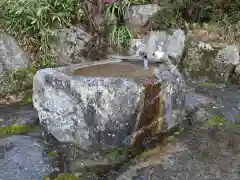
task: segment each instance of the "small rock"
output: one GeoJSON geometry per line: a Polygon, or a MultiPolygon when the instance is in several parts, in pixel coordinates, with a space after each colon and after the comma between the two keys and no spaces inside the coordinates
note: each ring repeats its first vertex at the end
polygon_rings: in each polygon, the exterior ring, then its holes
{"type": "Polygon", "coordinates": [[[192,124],[202,124],[208,120],[210,119],[213,114],[211,114],[208,110],[207,112],[207,107],[203,108],[205,107],[200,107],[195,113],[192,118],[192,124]]]}
{"type": "Polygon", "coordinates": [[[238,65],[237,67],[236,65],[235,72],[235,73],[240,75],[240,65],[238,65]]]}
{"type": "Polygon", "coordinates": [[[163,50],[163,49],[166,43],[168,36],[168,34],[164,31],[150,31],[147,39],[146,46],[146,52],[148,56],[148,58],[150,58],[155,56],[156,58],[156,55],[154,53],[159,49],[157,48],[162,48],[162,52],[163,50]]]}
{"type": "Polygon", "coordinates": [[[184,31],[180,30],[182,29],[178,29],[174,31],[173,31],[172,35],[169,36],[168,41],[166,45],[167,55],[175,59],[176,64],[178,64],[181,58],[185,47],[185,43],[186,37],[184,31]]]}
{"type": "Polygon", "coordinates": [[[139,56],[140,53],[145,51],[146,47],[146,43],[145,43],[144,39],[132,39],[131,45],[129,50],[129,54],[133,56],[139,56]]]}
{"type": "Polygon", "coordinates": [[[126,14],[126,17],[125,17],[130,25],[131,26],[142,26],[146,25],[146,24],[151,16],[153,16],[156,12],[160,10],[160,6],[159,6],[156,4],[149,4],[145,5],[134,5],[130,7],[126,14]]]}
{"type": "Polygon", "coordinates": [[[38,118],[38,117],[37,113],[32,104],[26,105],[22,105],[16,104],[14,105],[6,105],[0,106],[1,111],[0,112],[0,119],[1,119],[0,123],[0,127],[3,126],[10,126],[14,124],[21,125],[31,125],[36,123],[38,118]]]}
{"type": "Polygon", "coordinates": [[[240,50],[238,46],[234,45],[230,45],[226,47],[218,52],[217,56],[214,63],[214,71],[218,73],[217,74],[221,75],[224,77],[224,81],[225,83],[229,81],[229,77],[230,79],[232,75],[233,75],[235,67],[240,64],[240,50]]]}
{"type": "Polygon", "coordinates": [[[16,41],[13,37],[6,35],[0,35],[0,95],[2,95],[2,96],[7,92],[9,91],[11,84],[8,81],[7,74],[22,68],[26,68],[29,66],[29,62],[28,61],[27,56],[23,51],[18,45],[16,41]]]}
{"type": "Polygon", "coordinates": [[[9,179],[10,180],[42,180],[44,176],[47,176],[54,171],[51,165],[51,161],[48,157],[44,155],[44,148],[38,140],[28,136],[12,136],[4,139],[0,139],[0,156],[2,156],[0,159],[0,179],[3,180],[9,179]]]}
{"type": "Polygon", "coordinates": [[[2,66],[2,63],[0,63],[0,84],[1,82],[1,81],[4,77],[6,73],[6,69],[5,71],[3,64],[2,66]]]}
{"type": "Polygon", "coordinates": [[[202,107],[204,111],[205,111],[212,116],[219,115],[217,116],[222,116],[227,119],[230,123],[234,123],[238,124],[240,121],[240,115],[239,117],[240,111],[239,106],[240,102],[240,98],[238,89],[231,87],[233,88],[228,87],[228,88],[210,87],[198,87],[197,89],[196,87],[196,92],[200,93],[204,93],[204,95],[209,96],[215,99],[215,103],[206,105],[202,107]]]}
{"type": "Polygon", "coordinates": [[[77,63],[84,62],[84,59],[81,53],[85,48],[86,43],[90,41],[91,39],[91,35],[84,31],[83,28],[76,26],[72,26],[69,28],[63,29],[60,33],[58,38],[57,39],[58,41],[54,43],[55,45],[53,54],[56,56],[59,62],[57,63],[62,66],[77,63]]]}
{"type": "Polygon", "coordinates": [[[30,65],[29,64],[26,54],[23,51],[18,45],[16,41],[13,37],[6,35],[0,35],[0,76],[8,72],[10,72],[16,70],[20,68],[26,68],[30,65]]]}
{"type": "Polygon", "coordinates": [[[212,103],[215,101],[211,98],[194,92],[188,92],[186,95],[186,102],[185,100],[186,104],[185,105],[187,109],[194,109],[204,105],[206,105],[210,103],[212,103]]]}
{"type": "Polygon", "coordinates": [[[219,63],[229,64],[238,65],[240,64],[240,50],[238,46],[234,45],[230,45],[224,48],[225,49],[220,50],[217,56],[216,62],[217,61],[219,63]]]}

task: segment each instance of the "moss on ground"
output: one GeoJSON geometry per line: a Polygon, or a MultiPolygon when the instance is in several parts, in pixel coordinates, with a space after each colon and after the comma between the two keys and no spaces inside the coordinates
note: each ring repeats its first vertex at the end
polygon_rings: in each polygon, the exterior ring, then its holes
{"type": "Polygon", "coordinates": [[[121,163],[125,160],[127,155],[130,151],[130,149],[126,148],[107,148],[102,151],[102,155],[106,157],[107,161],[112,164],[116,164],[121,163]]]}
{"type": "Polygon", "coordinates": [[[229,122],[225,117],[219,115],[215,115],[213,116],[203,124],[206,126],[210,126],[208,127],[217,126],[226,126],[230,128],[240,128],[240,124],[234,124],[229,122]]]}
{"type": "Polygon", "coordinates": [[[209,126],[220,126],[228,124],[228,122],[226,118],[222,116],[218,115],[216,115],[212,116],[209,120],[206,121],[204,125],[209,126]]]}
{"type": "Polygon", "coordinates": [[[209,88],[217,88],[219,85],[215,83],[206,82],[203,82],[199,83],[199,86],[209,88]]]}
{"type": "Polygon", "coordinates": [[[79,178],[78,177],[74,175],[69,173],[70,174],[62,174],[55,178],[53,179],[56,180],[79,180],[79,178]]]}
{"type": "MultiPolygon", "coordinates": [[[[53,180],[78,180],[80,179],[76,176],[70,173],[65,173],[67,174],[61,174],[54,178],[53,180]]],[[[44,177],[43,180],[52,180],[48,177],[44,177]]]]}
{"type": "Polygon", "coordinates": [[[0,127],[0,137],[4,137],[12,135],[16,135],[30,132],[33,128],[33,125],[21,125],[13,124],[15,125],[0,127]]]}
{"type": "Polygon", "coordinates": [[[21,102],[22,105],[32,104],[33,102],[32,101],[32,97],[24,97],[21,102]]]}
{"type": "Polygon", "coordinates": [[[56,157],[58,154],[58,153],[55,149],[54,151],[48,152],[48,155],[52,157],[56,157]]]}

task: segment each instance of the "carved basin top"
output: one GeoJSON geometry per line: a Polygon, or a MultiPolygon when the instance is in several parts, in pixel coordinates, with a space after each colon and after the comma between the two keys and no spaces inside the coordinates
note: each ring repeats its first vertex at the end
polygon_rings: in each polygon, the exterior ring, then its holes
{"type": "Polygon", "coordinates": [[[156,77],[156,75],[153,70],[157,67],[156,64],[149,64],[149,69],[144,69],[143,64],[138,62],[122,61],[121,62],[117,61],[115,62],[106,63],[100,64],[96,64],[88,66],[79,67],[73,71],[73,75],[79,76],[98,77],[121,77],[137,79],[145,78],[147,79],[151,79],[156,77]]]}

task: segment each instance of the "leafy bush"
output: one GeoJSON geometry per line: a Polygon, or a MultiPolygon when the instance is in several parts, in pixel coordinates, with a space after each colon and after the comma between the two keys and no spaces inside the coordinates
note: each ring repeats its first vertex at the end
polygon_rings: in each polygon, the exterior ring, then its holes
{"type": "Polygon", "coordinates": [[[110,39],[108,39],[110,43],[110,44],[115,45],[116,45],[116,47],[120,49],[124,47],[125,46],[126,48],[129,44],[132,38],[131,32],[129,28],[123,24],[124,25],[118,24],[116,23],[109,27],[111,28],[108,38],[110,39]]]}
{"type": "Polygon", "coordinates": [[[111,22],[109,26],[110,30],[108,34],[108,36],[109,40],[112,45],[116,45],[119,49],[120,48],[128,46],[132,38],[131,32],[129,28],[126,26],[124,16],[125,18],[126,10],[130,8],[131,5],[143,4],[145,1],[146,0],[123,0],[116,3],[113,3],[106,6],[105,11],[105,18],[106,20],[110,18],[111,19],[116,19],[116,21],[111,22]]]}
{"type": "Polygon", "coordinates": [[[15,37],[20,38],[21,42],[27,44],[31,44],[37,50],[41,50],[43,53],[47,53],[51,47],[51,39],[57,35],[59,29],[70,23],[74,19],[79,19],[83,17],[83,13],[80,7],[79,8],[78,0],[0,0],[0,28],[6,32],[14,35],[15,37]]]}

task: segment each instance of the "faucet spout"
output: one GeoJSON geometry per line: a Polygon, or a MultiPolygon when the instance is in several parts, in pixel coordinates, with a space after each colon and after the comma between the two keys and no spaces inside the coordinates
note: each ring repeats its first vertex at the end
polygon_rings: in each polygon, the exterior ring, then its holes
{"type": "Polygon", "coordinates": [[[145,70],[149,69],[148,60],[147,54],[144,52],[143,51],[140,55],[142,58],[144,62],[144,69],[147,69],[145,70]]]}
{"type": "Polygon", "coordinates": [[[144,69],[149,69],[148,64],[148,59],[146,58],[144,58],[144,69]]]}

